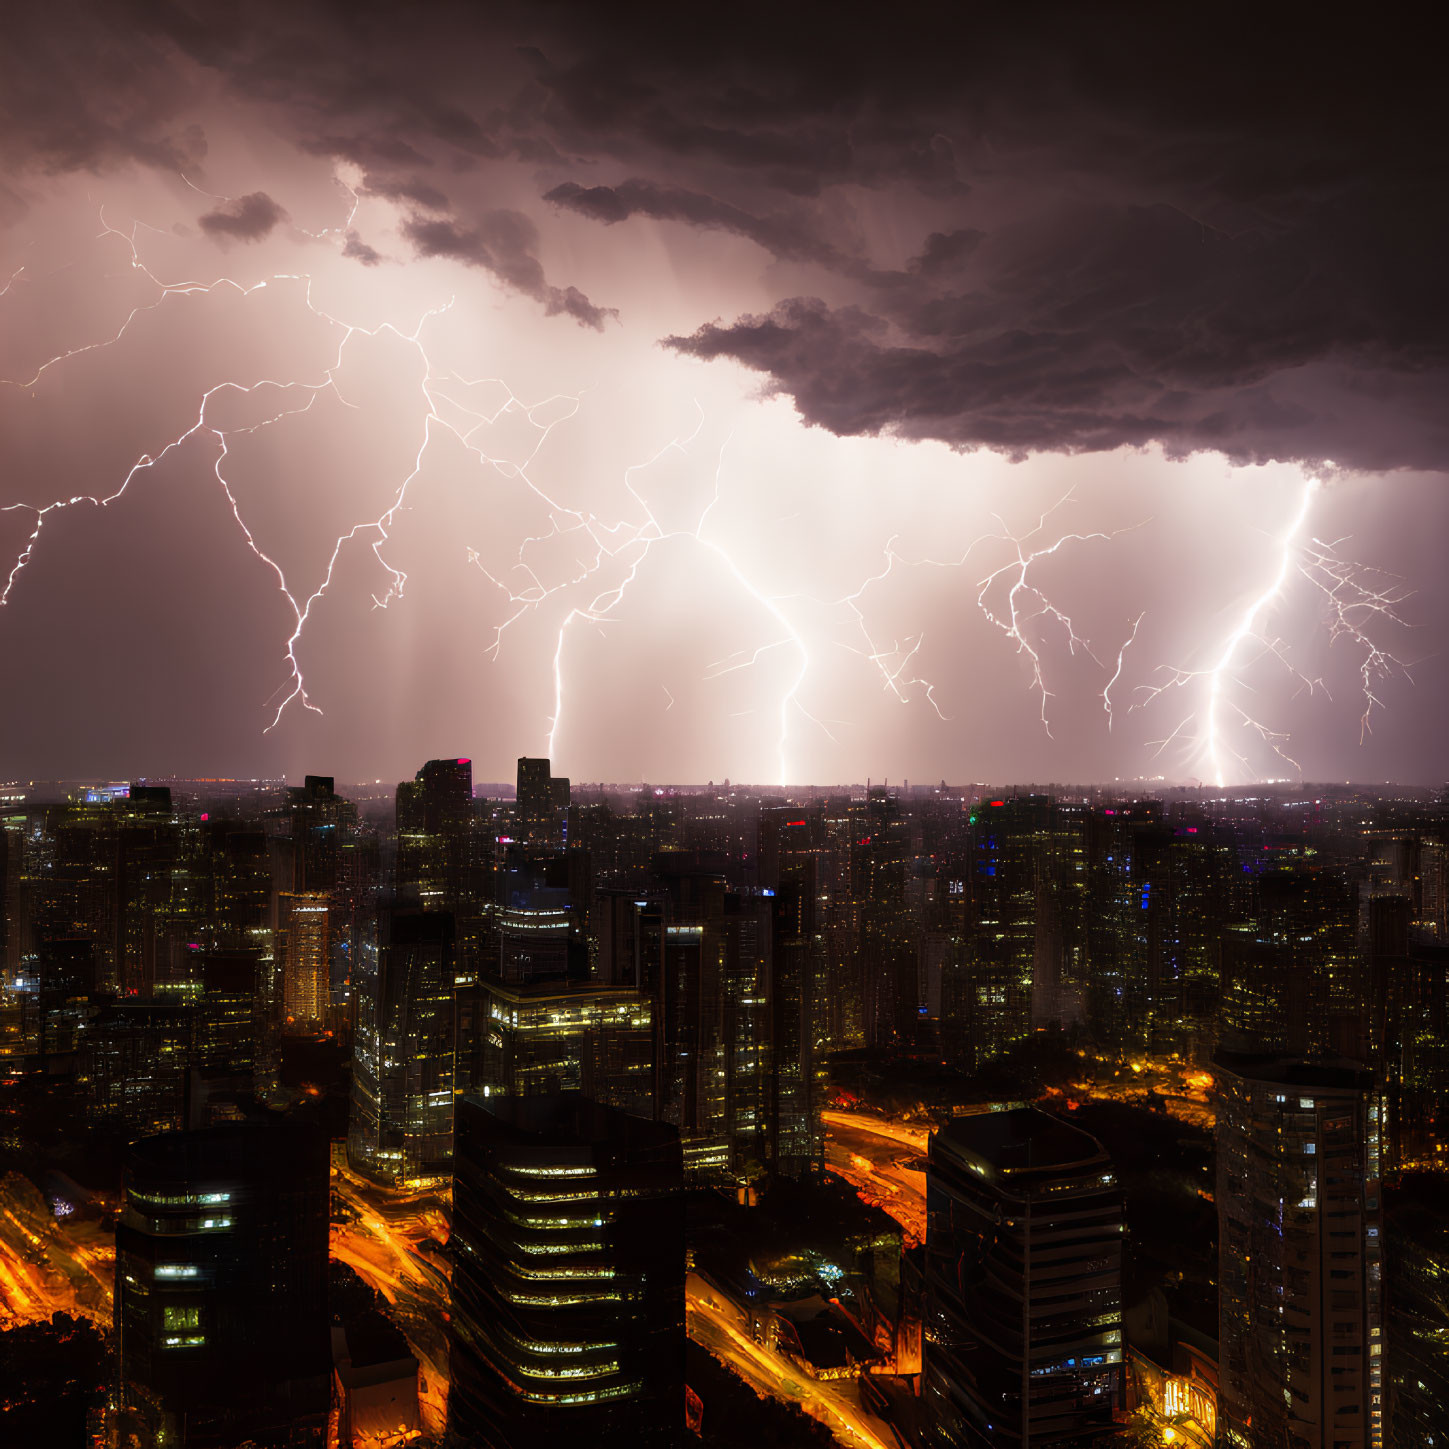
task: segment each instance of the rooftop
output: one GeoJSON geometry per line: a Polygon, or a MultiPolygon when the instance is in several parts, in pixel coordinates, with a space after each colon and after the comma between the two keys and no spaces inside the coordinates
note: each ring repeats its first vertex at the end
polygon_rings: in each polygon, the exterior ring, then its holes
{"type": "Polygon", "coordinates": [[[956,1118],[942,1128],[934,1142],[977,1158],[1003,1173],[1064,1168],[1107,1162],[1107,1156],[1101,1144],[1089,1134],[1036,1107],[1024,1107],[956,1118]]]}

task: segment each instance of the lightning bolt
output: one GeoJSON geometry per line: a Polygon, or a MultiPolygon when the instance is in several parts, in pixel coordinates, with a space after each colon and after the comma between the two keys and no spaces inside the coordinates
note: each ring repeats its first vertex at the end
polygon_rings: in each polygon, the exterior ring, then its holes
{"type": "MultiPolygon", "coordinates": [[[[292,619],[282,650],[284,681],[265,733],[277,728],[291,706],[322,713],[307,691],[301,659],[306,629],[349,547],[369,546],[386,583],[372,600],[382,610],[405,598],[408,577],[388,556],[395,524],[439,439],[456,443],[489,475],[519,489],[545,514],[546,526],[519,541],[510,562],[490,568],[482,549],[465,545],[465,559],[500,591],[505,608],[486,653],[496,661],[510,628],[547,608],[553,618],[552,711],[547,717],[546,748],[555,755],[566,714],[568,644],[579,623],[604,633],[658,544],[686,537],[716,558],[736,587],[774,623],[770,639],[706,668],[705,679],[752,667],[779,649],[794,660],[774,707],[778,783],[789,783],[798,722],[803,719],[834,740],[828,724],[807,710],[802,694],[813,662],[808,642],[787,606],[796,595],[774,595],[753,578],[709,526],[719,500],[729,438],[717,450],[711,496],[689,526],[666,528],[637,484],[637,475],[670,452],[689,458],[697,451],[706,416],[698,404],[695,423],[624,473],[628,517],[610,517],[561,501],[532,471],[552,431],[578,416],[584,397],[562,392],[527,402],[497,377],[471,377],[435,366],[426,343],[428,324],[451,309],[451,300],[429,308],[409,324],[355,325],[317,306],[311,273],[277,273],[250,284],[228,277],[163,281],[142,260],[139,235],[156,229],[134,220],[127,231],[111,224],[101,209],[99,243],[118,244],[151,291],[110,333],[50,356],[27,378],[0,379],[0,385],[33,391],[72,358],[118,345],[142,316],[183,299],[231,290],[244,300],[269,287],[295,289],[303,307],[336,335],[329,361],[307,379],[227,379],[204,390],[179,431],[139,457],[110,489],[0,507],[0,512],[24,514],[32,523],[0,586],[0,609],[9,605],[54,513],[84,505],[105,510],[126,496],[133,483],[194,439],[212,450],[211,471],[245,545],[271,575],[292,619]],[[297,588],[255,534],[226,471],[236,440],[309,411],[326,392],[351,409],[338,378],[353,341],[385,335],[415,355],[422,372],[415,391],[420,432],[409,470],[390,489],[385,509],[354,522],[337,536],[317,577],[297,588]],[[274,389],[282,404],[246,426],[224,426],[211,416],[213,401],[228,394],[269,396],[274,389]],[[520,416],[535,432],[522,457],[493,457],[485,446],[487,431],[507,415],[520,416]],[[575,562],[561,567],[535,561],[562,542],[575,547],[575,562]],[[476,406],[472,393],[485,385],[502,389],[503,401],[491,410],[476,406]]],[[[1204,704],[1155,746],[1158,754],[1199,724],[1195,748],[1213,782],[1224,785],[1230,761],[1249,764],[1228,742],[1223,719],[1233,715],[1287,762],[1286,735],[1247,713],[1234,695],[1249,649],[1271,653],[1309,690],[1322,686],[1294,669],[1284,643],[1265,634],[1263,622],[1293,576],[1301,576],[1325,600],[1332,642],[1347,642],[1360,653],[1361,739],[1369,733],[1385,679],[1408,668],[1375,640],[1375,625],[1401,622],[1397,610],[1409,594],[1400,579],[1342,557],[1339,541],[1303,540],[1319,480],[1307,477],[1288,526],[1277,540],[1275,569],[1262,590],[1246,604],[1206,669],[1165,669],[1166,678],[1142,687],[1141,708],[1168,690],[1201,683],[1204,704]]],[[[1110,669],[1042,580],[1039,565],[1069,548],[1111,540],[1129,530],[1048,532],[1050,519],[1074,498],[1070,491],[1019,535],[997,516],[1000,531],[980,536],[955,558],[905,558],[888,538],[881,567],[848,593],[822,603],[839,609],[853,642],[836,641],[865,660],[887,693],[904,707],[922,698],[943,722],[936,684],[920,672],[926,630],[891,639],[870,622],[868,600],[898,568],[964,569],[981,544],[1006,545],[1007,561],[974,578],[976,608],[1024,659],[1043,728],[1051,737],[1047,645],[1086,655],[1108,676],[1100,694],[1110,730],[1114,721],[1113,695],[1144,616],[1137,616],[1110,669]]],[[[351,201],[342,225],[303,234],[341,250],[358,212],[359,194],[341,175],[334,178],[351,201]]],[[[0,288],[2,300],[28,272],[22,264],[0,288]]]]}
{"type": "MultiPolygon", "coordinates": [[[[626,594],[653,545],[681,534],[663,529],[633,483],[632,475],[673,448],[686,453],[704,424],[702,409],[690,435],[674,438],[647,461],[628,470],[624,483],[643,513],[643,522],[603,520],[593,513],[569,507],[550,495],[528,472],[554,428],[577,414],[581,399],[561,393],[526,404],[499,378],[469,378],[435,369],[424,344],[424,327],[453,304],[430,307],[409,331],[388,322],[370,329],[342,321],[315,305],[310,274],[278,274],[247,286],[232,279],[166,281],[156,276],[142,260],[137,236],[145,224],[135,221],[128,232],[109,224],[102,210],[100,239],[119,239],[130,263],[154,289],[154,298],[131,309],[113,334],[50,356],[26,379],[0,379],[0,384],[30,390],[69,359],[121,343],[138,318],[174,298],[231,288],[245,297],[274,284],[301,285],[306,309],[340,332],[332,362],[315,381],[224,381],[203,392],[193,422],[152,453],[143,454],[110,492],[74,495],[39,505],[11,503],[0,511],[32,513],[35,521],[5,579],[0,606],[7,606],[53,512],[82,504],[106,509],[124,497],[134,481],[195,437],[206,437],[217,450],[212,471],[248,548],[273,574],[294,620],[283,650],[288,677],[266,732],[276,728],[293,702],[316,713],[323,712],[308,694],[299,654],[311,613],[330,588],[345,547],[366,540],[389,582],[373,605],[383,609],[405,595],[407,576],[384,552],[395,521],[436,437],[446,432],[478,461],[526,488],[549,512],[550,529],[520,542],[514,566],[529,583],[518,590],[487,570],[479,550],[469,548],[466,557],[506,595],[512,611],[497,628],[490,651],[496,659],[509,626],[565,590],[594,578],[611,559],[624,564],[623,579],[601,588],[586,605],[569,608],[558,628],[554,653],[554,709],[548,725],[548,749],[554,750],[563,713],[565,643],[572,625],[580,619],[602,625],[626,594]],[[294,590],[279,563],[256,540],[225,471],[231,439],[309,410],[324,390],[352,408],[336,380],[350,342],[357,336],[375,337],[385,332],[414,350],[421,362],[422,435],[411,467],[380,514],[357,521],[335,539],[319,581],[306,594],[294,590]],[[225,392],[248,394],[263,388],[306,393],[306,402],[244,427],[222,428],[207,418],[212,399],[225,392]],[[592,542],[593,554],[576,572],[546,584],[529,562],[529,550],[549,539],[580,532],[592,542]],[[489,456],[474,436],[508,412],[521,413],[538,432],[522,462],[489,456]],[[455,392],[495,383],[507,396],[491,414],[470,408],[455,392]],[[535,422],[540,409],[564,404],[546,424],[535,422]]],[[[780,703],[780,765],[782,780],[789,772],[785,753],[791,709],[809,661],[804,642],[775,601],[759,590],[721,544],[703,533],[720,488],[716,469],[715,494],[689,534],[720,558],[737,583],[774,617],[800,651],[800,667],[780,703]]],[[[344,225],[308,235],[318,239],[347,235],[357,208],[357,192],[342,183],[352,202],[344,225]]],[[[5,292],[26,269],[13,272],[5,292]]]]}
{"type": "MultiPolygon", "coordinates": [[[[897,564],[914,568],[962,569],[979,546],[992,542],[1008,544],[1014,557],[975,581],[976,604],[983,617],[1013,643],[1016,653],[1026,655],[1030,670],[1029,689],[1039,697],[1041,723],[1051,738],[1048,702],[1054,694],[1047,686],[1043,651],[1045,640],[1036,624],[1041,619],[1054,626],[1073,656],[1080,649],[1101,668],[1105,668],[1087,640],[1078,632],[1072,618],[1047,595],[1032,574],[1034,565],[1073,544],[1110,540],[1147,524],[1147,519],[1122,530],[1062,533],[1049,542],[1033,546],[1054,514],[1075,499],[1071,489],[1038,517],[1036,525],[1024,534],[1013,534],[999,515],[994,515],[1001,531],[977,536],[956,559],[922,558],[908,561],[895,551],[895,535],[885,545],[885,566],[836,603],[848,609],[866,645],[858,650],[880,673],[884,686],[903,704],[910,703],[909,688],[917,685],[939,718],[948,719],[937,702],[933,682],[905,672],[924,644],[924,632],[885,648],[872,637],[861,603],[866,593],[889,577],[897,564]]],[[[1112,715],[1110,691],[1121,671],[1124,653],[1135,637],[1141,615],[1118,655],[1117,669],[1102,692],[1110,726],[1112,715]]]]}
{"type": "Polygon", "coordinates": [[[1111,696],[1111,691],[1120,678],[1124,667],[1126,652],[1136,640],[1140,625],[1145,615],[1145,610],[1133,622],[1130,634],[1119,650],[1114,671],[1102,690],[1102,695],[1104,710],[1107,716],[1109,732],[1113,728],[1114,718],[1111,696]]]}
{"type": "Polygon", "coordinates": [[[1189,714],[1164,740],[1156,741],[1154,759],[1179,738],[1194,739],[1194,752],[1213,786],[1225,789],[1230,759],[1251,776],[1252,768],[1247,757],[1227,743],[1222,716],[1229,713],[1302,777],[1301,764],[1286,751],[1290,736],[1242,708],[1231,688],[1241,681],[1242,669],[1270,654],[1310,693],[1324,688],[1322,680],[1305,675],[1291,662],[1285,641],[1264,632],[1264,619],[1281,599],[1294,572],[1306,579],[1327,601],[1331,644],[1345,639],[1361,651],[1360,676],[1364,707],[1360,722],[1362,743],[1371,729],[1371,714],[1383,704],[1376,691],[1385,678],[1399,672],[1410,678],[1406,664],[1373,640],[1367,628],[1373,619],[1402,624],[1396,608],[1411,594],[1398,579],[1338,555],[1337,546],[1317,539],[1300,542],[1323,481],[1318,475],[1305,475],[1292,515],[1276,542],[1273,571],[1264,587],[1245,604],[1209,666],[1197,670],[1167,667],[1162,682],[1138,686],[1144,697],[1132,707],[1144,707],[1166,692],[1202,681],[1204,692],[1200,732],[1195,738],[1188,732],[1197,717],[1189,714]]]}

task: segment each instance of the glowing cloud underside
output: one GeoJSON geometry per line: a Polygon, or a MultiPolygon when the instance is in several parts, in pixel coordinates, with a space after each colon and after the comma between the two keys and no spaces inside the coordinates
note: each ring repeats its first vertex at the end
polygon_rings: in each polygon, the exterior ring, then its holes
{"type": "MultiPolygon", "coordinates": [[[[1020,655],[1044,733],[1051,736],[1049,650],[1090,659],[1103,681],[1099,693],[1109,731],[1115,720],[1113,697],[1145,616],[1140,610],[1109,653],[1096,650],[1040,578],[1040,564],[1061,553],[1106,547],[1124,529],[1047,532],[1052,515],[1072,500],[1070,492],[1020,536],[1006,527],[980,537],[953,558],[904,558],[889,538],[882,567],[840,596],[775,595],[764,589],[709,525],[723,486],[728,443],[713,451],[713,492],[686,526],[665,526],[634,476],[668,454],[688,459],[702,451],[703,408],[690,432],[671,437],[622,479],[633,516],[605,516],[554,497],[529,471],[550,433],[577,414],[580,398],[562,393],[527,403],[497,378],[469,378],[434,364],[425,341],[428,324],[453,304],[443,298],[410,321],[364,329],[318,308],[307,273],[278,273],[248,286],[232,279],[164,281],[149,268],[139,252],[139,222],[123,232],[102,216],[101,237],[123,248],[127,262],[154,290],[154,299],[133,309],[113,334],[52,356],[25,379],[3,380],[10,386],[34,390],[71,358],[119,344],[138,317],[176,298],[229,290],[246,298],[270,286],[293,289],[300,308],[336,332],[332,362],[314,377],[230,379],[204,390],[186,427],[137,460],[112,488],[37,503],[0,503],[0,512],[29,512],[34,525],[4,576],[0,607],[11,606],[53,513],[82,505],[107,509],[125,497],[133,482],[192,439],[207,439],[215,450],[212,471],[245,545],[273,575],[293,623],[281,649],[285,678],[265,733],[278,727],[291,706],[320,713],[305,680],[299,652],[314,609],[332,587],[344,549],[369,547],[388,581],[372,603],[386,609],[406,598],[407,574],[387,558],[391,530],[435,440],[445,436],[542,505],[549,522],[545,532],[520,537],[506,577],[488,569],[479,550],[468,548],[465,559],[499,590],[507,609],[487,653],[497,660],[514,625],[552,601],[561,609],[552,652],[552,706],[543,735],[549,754],[557,750],[568,712],[570,642],[580,624],[599,629],[610,623],[658,544],[684,537],[714,556],[737,588],[771,621],[772,633],[755,646],[704,667],[704,680],[751,668],[778,650],[794,660],[773,706],[776,765],[780,785],[807,773],[795,735],[801,723],[835,738],[802,697],[815,662],[798,605],[827,610],[843,621],[847,634],[836,641],[862,659],[890,697],[904,707],[922,703],[946,722],[936,684],[923,671],[924,626],[888,643],[871,618],[872,595],[898,570],[966,570],[979,547],[997,547],[1006,561],[968,576],[978,614],[1020,655]],[[352,339],[384,332],[417,354],[423,374],[415,396],[416,452],[383,511],[358,519],[338,535],[308,584],[297,586],[257,540],[226,474],[231,440],[308,411],[326,391],[351,408],[336,379],[352,339]],[[209,419],[210,404],[222,393],[248,394],[266,386],[297,402],[245,427],[226,428],[209,419]],[[522,461],[491,457],[475,437],[505,413],[520,415],[537,432],[534,448],[522,461]],[[584,545],[574,567],[562,570],[536,562],[539,549],[564,537],[584,545]],[[469,391],[486,382],[502,387],[506,400],[491,412],[470,406],[469,391]]],[[[1234,767],[1253,774],[1248,758],[1229,743],[1225,721],[1235,720],[1296,771],[1286,736],[1241,706],[1242,673],[1267,651],[1276,656],[1304,688],[1322,687],[1292,668],[1284,642],[1265,633],[1265,622],[1296,574],[1324,597],[1332,640],[1349,642],[1359,653],[1366,734],[1385,678],[1405,667],[1368,632],[1376,623],[1394,622],[1406,592],[1398,581],[1340,557],[1335,545],[1304,537],[1320,480],[1308,476],[1276,545],[1270,579],[1242,607],[1205,668],[1163,668],[1156,682],[1136,686],[1134,709],[1146,708],[1168,691],[1200,690],[1201,704],[1164,739],[1153,742],[1156,757],[1176,742],[1191,751],[1188,762],[1221,787],[1234,767]]],[[[352,208],[342,225],[308,236],[342,250],[359,201],[352,196],[352,208]]],[[[0,288],[0,300],[23,278],[23,266],[0,288]]],[[[676,696],[661,683],[671,709],[676,696]]]]}

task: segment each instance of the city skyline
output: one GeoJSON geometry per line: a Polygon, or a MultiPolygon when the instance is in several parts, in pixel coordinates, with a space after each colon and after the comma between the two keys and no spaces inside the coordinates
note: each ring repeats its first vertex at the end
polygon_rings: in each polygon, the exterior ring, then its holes
{"type": "Polygon", "coordinates": [[[677,20],[649,5],[604,28],[588,6],[430,7],[426,22],[381,6],[349,25],[338,10],[263,6],[227,25],[173,8],[78,5],[74,40],[28,14],[7,60],[0,223],[0,668],[26,706],[0,716],[0,762],[26,776],[160,773],[401,775],[443,735],[563,759],[584,779],[862,780],[883,766],[911,778],[1430,781],[1449,776],[1440,652],[1449,601],[1438,545],[1449,526],[1442,417],[1445,219],[1419,61],[1385,30],[1348,47],[1326,27],[1255,25],[1251,44],[1197,18],[1052,8],[1052,25],[930,6],[898,33],[811,15],[677,20]]]}

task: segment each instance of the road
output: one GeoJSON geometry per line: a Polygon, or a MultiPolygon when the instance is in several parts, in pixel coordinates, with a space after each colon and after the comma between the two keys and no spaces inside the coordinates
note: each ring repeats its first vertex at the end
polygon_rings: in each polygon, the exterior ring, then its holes
{"type": "Polygon", "coordinates": [[[447,1319],[449,1300],[445,1267],[421,1250],[425,1242],[446,1243],[448,1235],[445,1199],[437,1192],[415,1193],[395,1192],[376,1186],[351,1171],[339,1155],[334,1161],[332,1181],[335,1200],[355,1217],[350,1221],[331,1225],[331,1256],[348,1264],[387,1301],[420,1366],[419,1400],[426,1432],[441,1440],[445,1428],[448,1381],[447,1319]]]}
{"type": "Polygon", "coordinates": [[[907,1247],[924,1241],[926,1221],[924,1160],[931,1129],[919,1125],[902,1123],[865,1114],[827,1110],[823,1115],[826,1128],[826,1167],[849,1182],[864,1200],[882,1208],[901,1225],[907,1247]]]}
{"type": "Polygon", "coordinates": [[[829,1428],[838,1440],[850,1449],[899,1449],[890,1427],[861,1407],[856,1379],[816,1380],[788,1358],[753,1340],[746,1313],[713,1286],[692,1271],[686,1279],[686,1313],[689,1336],[712,1354],[759,1394],[793,1404],[829,1428]]]}
{"type": "Polygon", "coordinates": [[[29,1180],[14,1173],[0,1181],[0,1329],[48,1319],[56,1312],[93,1319],[105,1330],[111,1325],[115,1244],[94,1219],[54,1219],[48,1201],[29,1180]]]}

